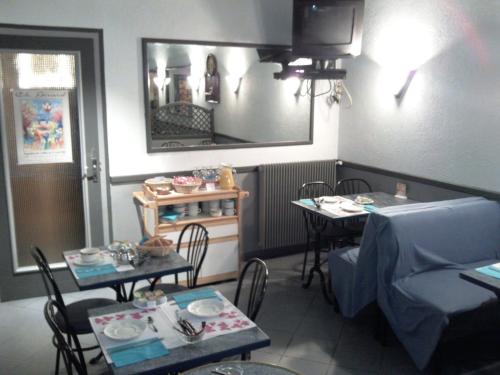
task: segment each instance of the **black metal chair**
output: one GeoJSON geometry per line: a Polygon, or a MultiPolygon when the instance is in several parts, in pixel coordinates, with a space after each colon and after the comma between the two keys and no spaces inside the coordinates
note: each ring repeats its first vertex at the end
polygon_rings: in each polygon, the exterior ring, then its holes
{"type": "MultiPolygon", "coordinates": [[[[306,250],[305,248],[301,277],[302,281],[304,279],[306,266],[307,262],[308,254],[312,247],[313,241],[316,232],[320,232],[324,234],[323,237],[330,242],[334,242],[340,238],[350,235],[340,227],[335,225],[331,226],[328,232],[326,230],[328,226],[328,220],[319,215],[314,215],[302,210],[306,231],[306,250]]],[[[325,196],[331,196],[335,195],[335,191],[328,183],[321,181],[316,181],[305,183],[299,188],[298,193],[299,199],[310,199],[325,196]]]]}
{"type": "Polygon", "coordinates": [[[335,195],[348,195],[372,192],[372,188],[366,180],[357,178],[352,179],[343,179],[337,182],[335,190],[335,195]]]}
{"type": "MultiPolygon", "coordinates": [[[[251,281],[246,309],[246,314],[253,322],[256,319],[265,296],[269,274],[266,263],[260,259],[256,258],[251,258],[246,264],[241,273],[238,281],[234,303],[234,305],[238,307],[239,303],[243,284],[248,273],[251,278],[251,281]]],[[[250,360],[250,352],[242,354],[241,360],[250,360]]]]}
{"type": "Polygon", "coordinates": [[[145,287],[138,289],[138,291],[157,290],[161,290],[166,294],[182,291],[188,289],[192,289],[196,287],[199,274],[208,249],[208,240],[209,242],[208,232],[203,225],[196,223],[191,223],[184,227],[180,234],[176,251],[179,253],[185,238],[187,238],[187,251],[186,260],[193,265],[193,270],[187,271],[186,286],[179,285],[178,274],[174,274],[175,280],[175,284],[158,283],[161,277],[155,278],[150,286],[145,287]]]}
{"type": "MultiPolygon", "coordinates": [[[[350,195],[366,193],[371,193],[372,189],[370,185],[366,180],[358,178],[351,179],[343,179],[338,182],[335,189],[335,195],[350,195]]],[[[364,227],[365,221],[364,219],[358,219],[349,219],[344,222],[344,228],[350,232],[351,238],[358,237],[362,235],[364,227]]]]}
{"type": "Polygon", "coordinates": [[[68,374],[73,375],[75,369],[77,375],[87,375],[87,369],[78,338],[73,333],[63,332],[60,327],[61,318],[65,327],[69,326],[69,321],[65,311],[65,308],[56,301],[49,299],[46,303],[44,309],[44,315],[47,322],[53,333],[53,343],[62,357],[68,374]],[[76,345],[77,349],[77,356],[75,352],[72,348],[72,342],[76,345]]]}
{"type": "MultiPolygon", "coordinates": [[[[89,334],[93,333],[88,317],[88,310],[93,308],[104,307],[118,303],[114,300],[101,298],[94,298],[77,301],[66,305],[48,262],[44,254],[38,247],[34,246],[31,250],[31,254],[35,261],[40,271],[47,294],[49,300],[55,299],[59,307],[54,319],[61,331],[66,334],[74,336],[73,342],[76,344],[73,349],[79,353],[83,358],[82,352],[97,349],[98,345],[90,347],[82,348],[77,337],[78,335],[89,334]]],[[[56,365],[55,373],[58,374],[60,358],[61,353],[60,348],[56,346],[57,350],[56,365]]],[[[96,363],[102,355],[102,352],[92,359],[90,363],[96,363]]]]}

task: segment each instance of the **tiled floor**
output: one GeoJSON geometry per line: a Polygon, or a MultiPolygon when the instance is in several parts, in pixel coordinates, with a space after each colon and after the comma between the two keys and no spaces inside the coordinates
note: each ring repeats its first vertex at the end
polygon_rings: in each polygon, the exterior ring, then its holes
{"type": "MultiPolygon", "coordinates": [[[[271,346],[252,353],[252,360],[276,363],[295,370],[305,375],[386,374],[419,374],[402,347],[394,339],[388,347],[381,346],[373,337],[373,318],[369,313],[357,320],[348,320],[335,313],[330,305],[326,304],[320,291],[316,276],[310,289],[302,289],[299,274],[301,255],[279,258],[267,261],[270,271],[270,281],[265,301],[256,321],[271,338],[272,342],[271,346]]],[[[48,327],[42,316],[42,308],[46,298],[36,298],[0,303],[0,374],[52,374],[54,370],[55,351],[50,342],[51,335],[48,327]]],[[[487,365],[481,364],[468,371],[460,371],[449,368],[444,373],[479,374],[500,374],[500,366],[487,365]]],[[[104,289],[95,291],[73,293],[64,295],[66,302],[92,296],[114,297],[111,290],[104,289]]],[[[235,282],[218,284],[217,288],[230,299],[234,298],[235,282]]],[[[97,374],[106,373],[106,367],[102,359],[98,365],[88,365],[89,374],[97,374]]],[[[89,335],[81,340],[89,345],[95,342],[93,336],[89,335]]],[[[90,358],[93,352],[85,357],[90,358]]]]}

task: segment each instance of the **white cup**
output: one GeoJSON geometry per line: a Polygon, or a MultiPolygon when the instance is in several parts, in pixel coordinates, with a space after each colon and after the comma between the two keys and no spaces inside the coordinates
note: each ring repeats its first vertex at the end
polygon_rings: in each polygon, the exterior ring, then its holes
{"type": "Polygon", "coordinates": [[[225,209],[234,209],[235,204],[234,200],[230,199],[225,199],[221,201],[222,203],[222,208],[225,209]]]}
{"type": "Polygon", "coordinates": [[[201,211],[202,210],[198,207],[195,207],[191,208],[191,206],[188,210],[188,215],[193,217],[198,216],[198,215],[201,211]]]}
{"type": "Polygon", "coordinates": [[[82,261],[85,262],[93,262],[97,260],[99,256],[100,250],[101,249],[95,248],[85,248],[80,250],[80,256],[82,261]]]}
{"type": "Polygon", "coordinates": [[[210,216],[214,217],[218,217],[222,216],[222,210],[219,208],[211,208],[210,211],[210,216]]]}
{"type": "Polygon", "coordinates": [[[237,211],[233,208],[224,208],[223,211],[223,215],[226,216],[230,216],[235,215],[235,211],[237,211]]]}
{"type": "Polygon", "coordinates": [[[209,201],[209,207],[210,211],[213,209],[219,209],[220,207],[220,202],[219,200],[215,200],[213,201],[209,201]]]}

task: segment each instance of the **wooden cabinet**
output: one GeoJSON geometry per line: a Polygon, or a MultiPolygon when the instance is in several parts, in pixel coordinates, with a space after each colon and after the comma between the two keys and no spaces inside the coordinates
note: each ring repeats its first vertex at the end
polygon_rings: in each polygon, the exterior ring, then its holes
{"type": "MultiPolygon", "coordinates": [[[[241,214],[242,200],[250,194],[238,188],[234,188],[230,190],[200,191],[189,194],[182,194],[173,192],[169,195],[157,196],[146,190],[142,192],[133,192],[134,197],[142,204],[145,233],[150,236],[160,235],[172,240],[177,243],[181,231],[187,224],[196,222],[205,226],[209,233],[209,243],[207,255],[204,261],[198,281],[198,285],[219,281],[238,278],[242,256],[241,241],[241,214]],[[202,212],[196,217],[186,216],[175,221],[167,221],[161,220],[161,215],[167,207],[176,204],[197,202],[216,201],[226,199],[235,200],[235,215],[214,217],[202,212]]],[[[181,256],[184,250],[181,243],[181,256]]]]}

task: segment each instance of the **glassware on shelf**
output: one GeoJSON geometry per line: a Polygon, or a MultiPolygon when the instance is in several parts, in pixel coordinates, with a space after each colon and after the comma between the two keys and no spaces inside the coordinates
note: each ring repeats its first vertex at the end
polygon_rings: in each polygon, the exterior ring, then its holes
{"type": "Polygon", "coordinates": [[[233,168],[231,164],[226,163],[222,163],[220,169],[220,178],[219,183],[221,188],[227,190],[232,189],[235,185],[235,180],[234,176],[236,172],[233,168]]]}

